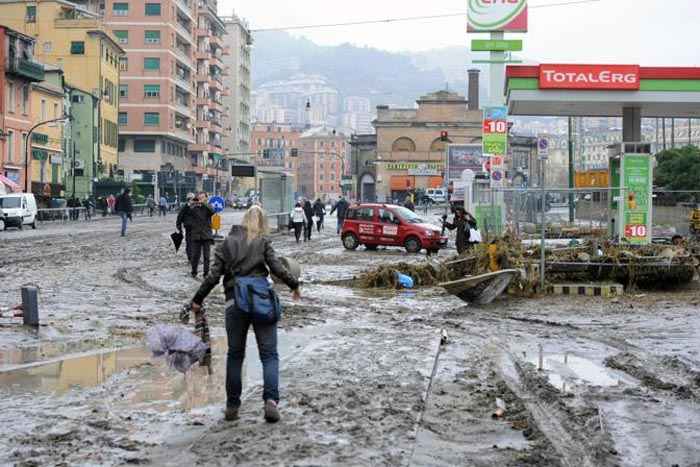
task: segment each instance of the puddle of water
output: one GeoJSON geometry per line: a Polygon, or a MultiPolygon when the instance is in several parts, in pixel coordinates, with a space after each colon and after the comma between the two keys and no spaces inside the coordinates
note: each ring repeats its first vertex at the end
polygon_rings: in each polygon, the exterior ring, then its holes
{"type": "MultiPolygon", "coordinates": [[[[56,395],[61,395],[73,390],[85,390],[103,384],[116,375],[125,375],[130,370],[140,372],[130,380],[126,380],[123,385],[122,404],[129,406],[139,406],[158,411],[172,410],[178,408],[188,410],[222,402],[225,398],[225,370],[227,346],[227,338],[217,338],[212,341],[213,356],[211,376],[205,368],[195,366],[189,374],[183,375],[169,368],[161,361],[152,357],[150,351],[143,347],[135,347],[66,357],[59,360],[25,365],[18,368],[0,371],[0,392],[4,396],[46,393],[56,395]]],[[[278,337],[278,350],[283,361],[311,344],[316,336],[329,333],[334,326],[322,326],[311,329],[298,329],[286,332],[280,331],[278,337]]],[[[244,383],[247,387],[262,380],[262,371],[254,335],[251,331],[248,337],[243,373],[244,383]]]]}
{"type": "MultiPolygon", "coordinates": [[[[585,358],[569,353],[561,354],[544,354],[542,359],[543,369],[547,374],[550,384],[557,388],[561,388],[564,393],[573,385],[578,383],[582,383],[595,386],[610,387],[619,385],[621,381],[613,372],[603,366],[585,358]]],[[[527,360],[539,368],[539,358],[536,354],[535,357],[527,360]]]]}

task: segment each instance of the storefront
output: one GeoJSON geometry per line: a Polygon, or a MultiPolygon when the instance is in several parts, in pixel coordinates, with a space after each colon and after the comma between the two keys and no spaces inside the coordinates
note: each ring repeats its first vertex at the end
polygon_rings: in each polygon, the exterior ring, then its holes
{"type": "Polygon", "coordinates": [[[384,165],[383,174],[389,178],[390,192],[393,201],[403,201],[406,196],[410,194],[414,194],[418,191],[424,191],[430,188],[438,188],[443,186],[444,163],[440,162],[420,163],[422,162],[391,162],[384,165]]]}

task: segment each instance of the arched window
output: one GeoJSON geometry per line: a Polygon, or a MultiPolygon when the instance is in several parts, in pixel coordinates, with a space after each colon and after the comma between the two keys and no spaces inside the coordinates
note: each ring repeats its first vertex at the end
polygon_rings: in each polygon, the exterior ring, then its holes
{"type": "Polygon", "coordinates": [[[416,152],[416,146],[413,140],[407,137],[401,137],[394,142],[392,146],[392,152],[416,152]]]}
{"type": "Polygon", "coordinates": [[[449,139],[445,142],[440,139],[442,138],[436,138],[431,144],[430,151],[433,152],[444,152],[447,144],[452,143],[449,139]]]}

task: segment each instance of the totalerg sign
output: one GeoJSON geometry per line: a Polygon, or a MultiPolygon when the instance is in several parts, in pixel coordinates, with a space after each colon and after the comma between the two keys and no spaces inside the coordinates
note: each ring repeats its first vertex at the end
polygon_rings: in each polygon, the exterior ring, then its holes
{"type": "Polygon", "coordinates": [[[640,67],[636,65],[540,65],[539,76],[539,89],[589,89],[594,90],[598,89],[613,90],[640,90],[640,67]]]}

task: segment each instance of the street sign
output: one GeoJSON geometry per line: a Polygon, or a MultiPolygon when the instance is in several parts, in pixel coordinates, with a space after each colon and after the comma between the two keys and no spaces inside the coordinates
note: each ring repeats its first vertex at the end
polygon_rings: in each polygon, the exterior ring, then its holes
{"type": "Polygon", "coordinates": [[[471,45],[472,52],[488,52],[492,51],[499,52],[518,52],[523,50],[523,40],[491,40],[473,39],[471,45]]]}
{"type": "Polygon", "coordinates": [[[497,155],[504,156],[507,152],[508,127],[507,116],[507,107],[489,107],[484,110],[483,130],[483,137],[482,142],[484,154],[497,155]]]}
{"type": "Polygon", "coordinates": [[[538,137],[537,144],[538,152],[538,156],[539,160],[548,160],[549,156],[549,142],[547,138],[543,137],[538,137]]]}
{"type": "Polygon", "coordinates": [[[225,201],[222,197],[218,196],[214,196],[209,199],[209,203],[215,213],[219,213],[224,211],[225,205],[225,201]]]}

